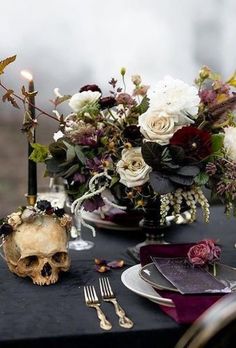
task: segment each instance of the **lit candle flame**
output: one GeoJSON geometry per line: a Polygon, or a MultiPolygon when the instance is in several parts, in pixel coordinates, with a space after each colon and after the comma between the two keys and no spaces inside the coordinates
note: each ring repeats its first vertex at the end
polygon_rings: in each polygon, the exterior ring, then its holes
{"type": "Polygon", "coordinates": [[[22,70],[21,73],[22,76],[28,80],[31,81],[33,80],[33,76],[30,72],[26,70],[22,70]]]}

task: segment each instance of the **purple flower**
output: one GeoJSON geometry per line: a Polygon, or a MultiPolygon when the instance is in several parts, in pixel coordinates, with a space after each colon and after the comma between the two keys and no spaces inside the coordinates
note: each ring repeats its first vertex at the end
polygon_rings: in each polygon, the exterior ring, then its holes
{"type": "Polygon", "coordinates": [[[86,182],[86,178],[84,174],[76,173],[75,173],[73,177],[73,181],[79,183],[83,184],[84,183],[86,182]]]}
{"type": "Polygon", "coordinates": [[[90,125],[86,125],[88,126],[82,127],[80,129],[73,131],[69,134],[67,135],[70,140],[75,144],[93,147],[96,147],[99,141],[99,139],[103,134],[103,130],[101,129],[97,129],[94,127],[90,125]]]}
{"type": "Polygon", "coordinates": [[[87,211],[91,212],[95,210],[96,210],[101,207],[105,205],[105,204],[101,196],[102,195],[95,195],[95,196],[89,199],[86,199],[83,204],[83,206],[86,212],[87,211]]]}
{"type": "Polygon", "coordinates": [[[206,89],[201,91],[200,90],[199,97],[201,98],[201,102],[205,104],[206,105],[210,104],[214,104],[216,101],[217,95],[215,91],[214,90],[206,89]]]}
{"type": "Polygon", "coordinates": [[[95,172],[99,171],[102,167],[102,163],[100,159],[96,157],[92,158],[94,159],[87,159],[86,162],[86,167],[91,170],[95,172]]]}

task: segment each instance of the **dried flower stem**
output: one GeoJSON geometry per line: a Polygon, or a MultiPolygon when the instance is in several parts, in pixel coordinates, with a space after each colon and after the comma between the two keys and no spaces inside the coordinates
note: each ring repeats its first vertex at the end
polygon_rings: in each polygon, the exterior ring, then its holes
{"type": "MultiPolygon", "coordinates": [[[[26,103],[31,106],[35,108],[36,110],[40,112],[40,114],[43,114],[48,117],[58,122],[60,122],[57,118],[51,115],[40,108],[32,104],[32,103],[25,99],[14,93],[12,93],[13,96],[18,99],[24,104],[26,103]]],[[[4,90],[8,91],[7,87],[4,86],[1,82],[0,80],[0,85],[4,90]]]]}

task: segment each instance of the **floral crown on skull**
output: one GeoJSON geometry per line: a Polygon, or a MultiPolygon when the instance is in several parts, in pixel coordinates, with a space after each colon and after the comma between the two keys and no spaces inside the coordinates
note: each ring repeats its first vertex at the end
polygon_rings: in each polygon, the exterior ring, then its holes
{"type": "Polygon", "coordinates": [[[17,212],[12,213],[5,218],[1,220],[0,225],[0,237],[4,238],[11,233],[17,229],[17,227],[23,223],[31,223],[38,217],[46,215],[51,216],[57,220],[62,227],[65,227],[66,231],[69,232],[71,225],[71,217],[67,214],[63,208],[53,207],[49,201],[45,200],[40,200],[33,206],[21,206],[17,212]]]}

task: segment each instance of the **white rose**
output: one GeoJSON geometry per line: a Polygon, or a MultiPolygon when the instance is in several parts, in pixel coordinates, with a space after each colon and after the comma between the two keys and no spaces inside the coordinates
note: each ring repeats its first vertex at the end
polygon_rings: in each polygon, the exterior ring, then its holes
{"type": "Polygon", "coordinates": [[[196,118],[197,116],[200,99],[197,88],[189,85],[178,79],[174,79],[168,75],[164,79],[158,82],[154,89],[149,90],[148,95],[149,100],[150,98],[150,108],[159,111],[163,111],[170,115],[176,116],[175,122],[179,125],[184,125],[194,123],[194,121],[186,115],[190,114],[192,118],[196,118]]]}
{"type": "Polygon", "coordinates": [[[227,151],[227,153],[230,159],[231,159],[234,161],[236,161],[236,127],[226,127],[228,128],[224,128],[225,135],[224,140],[224,146],[227,151]]]}
{"type": "Polygon", "coordinates": [[[120,176],[120,182],[126,186],[129,187],[141,186],[149,180],[149,175],[151,168],[144,161],[141,152],[141,147],[136,147],[129,149],[124,149],[122,152],[122,158],[117,164],[117,171],[120,176]]]}
{"type": "Polygon", "coordinates": [[[139,120],[138,123],[140,127],[140,131],[144,136],[146,141],[151,141],[159,143],[161,145],[165,145],[169,143],[169,139],[172,137],[176,130],[180,128],[175,125],[175,117],[171,116],[164,112],[160,112],[155,110],[148,110],[147,112],[139,116],[139,120]]]}
{"type": "Polygon", "coordinates": [[[95,92],[88,90],[90,91],[85,91],[78,93],[74,94],[71,98],[69,102],[69,106],[73,109],[74,112],[78,112],[80,111],[86,106],[94,103],[100,98],[101,94],[101,93],[97,91],[93,91],[95,92]]]}

